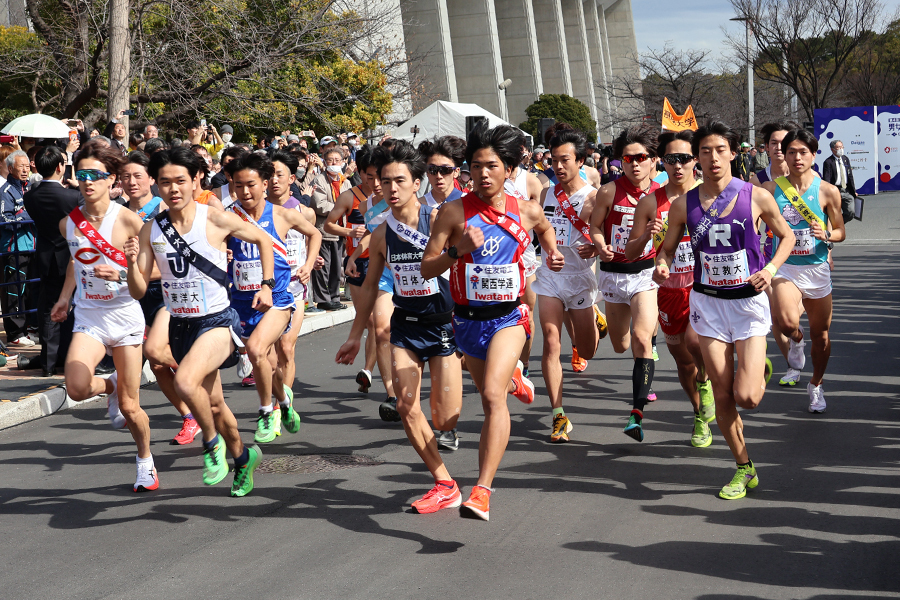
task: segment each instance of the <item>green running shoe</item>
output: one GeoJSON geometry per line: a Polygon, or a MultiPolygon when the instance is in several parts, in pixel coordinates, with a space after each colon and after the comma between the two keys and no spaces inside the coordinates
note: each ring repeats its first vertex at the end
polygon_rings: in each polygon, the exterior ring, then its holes
{"type": "Polygon", "coordinates": [[[220,482],[227,476],[229,469],[227,461],[225,443],[220,437],[219,441],[213,448],[204,450],[204,463],[205,467],[203,475],[203,483],[207,485],[214,485],[220,482]]]}
{"type": "Polygon", "coordinates": [[[267,443],[273,441],[276,437],[275,426],[274,411],[266,412],[260,410],[258,414],[257,425],[257,430],[254,437],[254,440],[259,443],[267,443]]]}
{"type": "Polygon", "coordinates": [[[742,498],[746,496],[746,490],[756,488],[759,482],[756,470],[751,461],[750,466],[739,466],[733,478],[729,484],[723,487],[719,494],[721,498],[729,500],[734,500],[742,498]]]}
{"type": "Polygon", "coordinates": [[[625,434],[639,442],[642,442],[644,438],[642,427],[642,420],[638,420],[633,411],[627,424],[623,431],[625,434]]]}
{"type": "Polygon", "coordinates": [[[277,437],[282,435],[282,412],[280,406],[276,403],[274,407],[272,415],[273,415],[273,428],[277,437]]]}
{"type": "Polygon", "coordinates": [[[709,423],[715,420],[715,402],[711,382],[708,378],[705,382],[695,382],[697,391],[699,392],[701,406],[700,411],[700,416],[705,423],[709,423]]]}
{"type": "Polygon", "coordinates": [[[773,366],[770,359],[767,357],[765,361],[765,384],[767,385],[773,373],[773,366]]]}
{"type": "Polygon", "coordinates": [[[301,420],[298,414],[293,408],[293,391],[286,385],[284,386],[285,393],[288,400],[288,406],[281,409],[281,422],[284,428],[290,433],[297,433],[300,427],[301,420]]]}
{"type": "Polygon", "coordinates": [[[234,481],[231,490],[231,497],[242,497],[248,495],[254,488],[253,473],[260,463],[263,457],[263,453],[256,444],[248,449],[249,457],[248,463],[241,467],[236,467],[234,481]]]}
{"type": "Polygon", "coordinates": [[[708,424],[704,421],[700,415],[695,415],[693,433],[691,437],[691,445],[698,448],[708,447],[712,441],[712,435],[708,424]]]}
{"type": "Polygon", "coordinates": [[[801,371],[788,367],[786,374],[780,379],[778,385],[784,387],[794,387],[799,381],[801,375],[801,371]]]}
{"type": "Polygon", "coordinates": [[[659,357],[656,345],[654,344],[652,348],[652,357],[655,362],[659,362],[659,357]]]}

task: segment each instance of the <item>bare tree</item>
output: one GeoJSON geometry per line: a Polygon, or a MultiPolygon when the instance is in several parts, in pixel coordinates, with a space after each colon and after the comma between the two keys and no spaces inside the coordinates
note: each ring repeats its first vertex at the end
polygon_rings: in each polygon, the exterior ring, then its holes
{"type": "Polygon", "coordinates": [[[877,35],[861,45],[855,55],[850,71],[844,78],[842,88],[848,104],[853,106],[897,104],[900,100],[900,20],[894,20],[883,34],[877,35]]]}
{"type": "Polygon", "coordinates": [[[794,93],[808,120],[813,121],[813,110],[837,101],[841,81],[847,72],[856,49],[871,36],[874,29],[884,21],[884,5],[878,0],[730,0],[738,17],[749,24],[751,36],[755,43],[748,50],[743,32],[729,39],[729,44],[744,63],[748,61],[755,65],[756,78],[788,86],[794,93]]]}

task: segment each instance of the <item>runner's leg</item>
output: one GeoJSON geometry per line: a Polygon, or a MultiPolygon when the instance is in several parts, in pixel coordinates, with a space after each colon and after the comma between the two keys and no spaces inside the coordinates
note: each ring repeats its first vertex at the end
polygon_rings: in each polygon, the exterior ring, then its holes
{"type": "MultiPolygon", "coordinates": [[[[253,372],[261,407],[270,407],[272,403],[273,364],[270,355],[273,346],[284,332],[292,316],[292,310],[280,310],[272,308],[265,313],[246,342],[247,351],[253,368],[253,372]]],[[[279,394],[282,400],[285,392],[282,388],[279,394]]]]}
{"type": "Polygon", "coordinates": [[[112,356],[118,377],[116,387],[118,397],[119,409],[125,417],[127,426],[133,437],[137,446],[139,458],[150,458],[150,434],[149,417],[139,404],[139,392],[143,359],[141,345],[131,345],[129,346],[120,346],[112,348],[112,356]]]}
{"type": "Polygon", "coordinates": [[[106,354],[106,347],[96,339],[86,334],[78,332],[73,334],[65,365],[65,373],[66,391],[69,397],[76,401],[83,401],[104,393],[109,394],[113,389],[112,383],[105,379],[94,376],[94,370],[106,354]]]}
{"type": "Polygon", "coordinates": [[[203,441],[208,442],[214,439],[217,433],[216,423],[213,417],[210,394],[212,390],[211,375],[218,377],[218,368],[228,357],[234,348],[229,329],[222,327],[205,332],[194,341],[188,354],[183,358],[175,375],[175,386],[179,396],[186,402],[203,433],[203,441]]]}
{"type": "Polygon", "coordinates": [[[388,398],[396,397],[391,374],[390,322],[393,311],[393,303],[392,294],[379,290],[373,310],[373,315],[375,324],[376,354],[378,366],[388,398]]]}
{"type": "Polygon", "coordinates": [[[291,321],[291,326],[287,333],[282,336],[277,343],[281,348],[281,352],[284,357],[284,363],[278,367],[280,374],[280,379],[284,385],[292,389],[295,378],[296,367],[295,360],[295,350],[297,341],[304,317],[304,311],[302,307],[302,300],[298,300],[298,309],[294,311],[291,321]]]}
{"type": "Polygon", "coordinates": [[[629,304],[617,303],[613,303],[606,301],[605,306],[609,330],[609,338],[612,344],[614,351],[619,354],[623,353],[629,349],[631,345],[631,322],[632,312],[629,304]]]}
{"type": "Polygon", "coordinates": [[[156,312],[153,323],[147,334],[147,338],[144,343],[144,354],[150,363],[151,369],[156,377],[158,386],[165,396],[182,417],[191,413],[185,402],[178,396],[174,383],[174,374],[172,369],[176,364],[170,350],[168,338],[168,330],[170,319],[169,313],[165,309],[161,309],[156,312]]]}
{"type": "Polygon", "coordinates": [[[540,295],[538,299],[541,329],[543,337],[543,349],[541,361],[542,372],[546,386],[552,409],[562,409],[562,392],[563,374],[560,360],[561,348],[561,325],[564,319],[565,313],[563,302],[558,298],[540,295]]]}
{"type": "MultiPolygon", "coordinates": [[[[523,302],[528,305],[529,309],[528,320],[529,318],[529,331],[536,332],[534,318],[537,296],[532,289],[532,285],[536,279],[536,275],[533,274],[526,278],[526,284],[522,299],[523,302]]],[[[529,336],[526,340],[521,353],[520,358],[523,364],[523,371],[528,374],[528,368],[533,341],[533,337],[529,336]]]]}
{"type": "Polygon", "coordinates": [[[680,385],[690,401],[695,413],[699,413],[700,409],[700,398],[696,386],[698,371],[694,358],[685,340],[687,334],[680,334],[676,335],[666,335],[667,346],[676,363],[679,381],[680,385]]]}
{"type": "Polygon", "coordinates": [[[812,343],[811,354],[813,366],[813,374],[809,382],[814,386],[821,385],[830,356],[831,346],[829,334],[833,310],[831,294],[823,298],[815,299],[805,299],[803,303],[806,310],[810,328],[809,336],[812,343]]]}
{"type": "Polygon", "coordinates": [[[431,385],[431,393],[430,404],[433,427],[439,431],[450,431],[455,429],[460,415],[462,404],[462,375],[461,362],[455,353],[448,356],[433,357],[428,360],[431,385]]]}
{"type": "Polygon", "coordinates": [[[743,436],[743,425],[735,403],[734,346],[713,338],[699,336],[699,341],[707,373],[712,383],[716,406],[716,422],[732,453],[737,463],[742,464],[749,462],[748,456],[743,436]]]}

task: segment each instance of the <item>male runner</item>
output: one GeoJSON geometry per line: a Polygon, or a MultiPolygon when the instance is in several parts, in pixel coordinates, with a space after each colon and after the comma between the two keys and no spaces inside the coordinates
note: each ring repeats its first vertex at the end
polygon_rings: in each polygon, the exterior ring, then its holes
{"type": "Polygon", "coordinates": [[[743,424],[736,408],[753,409],[759,405],[765,390],[765,338],[770,326],[769,304],[763,291],[794,245],[794,235],[780,214],[774,198],[766,191],[731,176],[730,164],[738,152],[739,135],[723,123],[713,121],[696,131],[692,141],[692,155],[699,157],[704,183],[671,202],[668,218],[668,229],[654,273],[654,280],[661,282],[669,278],[672,263],[687,227],[694,253],[693,287],[690,296],[690,321],[699,337],[704,366],[711,381],[715,398],[717,423],[737,462],[737,473],[718,495],[725,499],[739,499],[758,484],[757,472],[748,455],[743,435],[743,424]],[[786,247],[780,247],[767,265],[761,254],[758,223],[761,218],[786,247]],[[737,368],[734,361],[735,351],[738,358],[737,368]]]}
{"type": "Polygon", "coordinates": [[[145,325],[140,306],[125,285],[126,260],[122,250],[127,240],[141,230],[141,218],[110,199],[109,193],[124,162],[121,153],[106,146],[90,144],[82,148],[75,166],[75,176],[85,203],[59,222],[60,232],[66,240],[72,256],[59,299],[51,311],[51,318],[58,323],[66,320],[73,293],[77,293],[73,334],[65,366],[66,392],[74,401],[83,401],[103,393],[107,394],[108,414],[114,428],[128,427],[137,446],[135,493],[158,489],[159,481],[150,448],[149,418],[138,402],[142,363],[141,347],[145,325]],[[107,352],[111,352],[116,371],[107,380],[94,376],[95,369],[107,352]]]}
{"type": "Polygon", "coordinates": [[[783,353],[789,365],[788,381],[798,380],[800,371],[805,365],[804,332],[800,323],[800,302],[807,312],[812,343],[813,374],[807,386],[810,402],[807,410],[812,413],[824,413],[826,406],[822,382],[830,355],[829,329],[832,317],[832,288],[828,256],[831,245],[846,240],[839,189],[816,176],[812,168],[818,146],[816,138],[805,129],[795,129],[786,134],[782,142],[782,149],[790,174],[762,184],[764,188],[773,194],[783,217],[794,232],[796,240],[789,256],[772,281],[772,313],[779,330],[790,339],[789,350],[783,353]]]}
{"type": "Polygon", "coordinates": [[[558,249],[566,262],[561,270],[555,271],[542,264],[538,269],[533,287],[538,300],[543,338],[542,371],[548,390],[552,411],[551,443],[567,442],[573,427],[562,405],[563,374],[560,359],[562,326],[567,314],[573,326],[573,341],[575,348],[580,348],[579,355],[586,360],[592,358],[601,337],[597,320],[599,311],[594,304],[597,297],[597,283],[592,268],[597,251],[590,238],[588,224],[594,206],[597,190],[579,177],[579,172],[587,154],[587,139],[582,133],[563,129],[549,141],[553,167],[558,181],[542,191],[541,200],[545,214],[554,230],[558,249]]]}
{"type": "MultiPolygon", "coordinates": [[[[286,233],[285,244],[288,264],[291,270],[291,277],[288,290],[293,296],[297,307],[293,314],[289,329],[277,342],[285,359],[277,365],[273,373],[273,389],[284,388],[287,395],[293,397],[292,388],[296,372],[295,353],[297,338],[303,322],[305,303],[308,297],[309,269],[315,264],[318,254],[313,237],[309,238],[293,228],[286,233]]],[[[291,193],[291,186],[295,181],[299,161],[291,152],[280,150],[272,154],[273,173],[270,182],[267,198],[270,203],[288,210],[295,209],[313,226],[315,225],[315,212],[310,208],[302,205],[291,193]]]]}
{"type": "MultiPolygon", "coordinates": [[[[366,144],[357,151],[356,163],[362,183],[341,193],[327,217],[324,226],[325,233],[346,238],[345,248],[347,255],[344,264],[346,279],[351,298],[355,306],[357,294],[366,277],[369,259],[368,246],[355,253],[367,231],[365,201],[375,192],[371,177],[378,178],[371,161],[373,146],[366,144]],[[351,259],[354,267],[349,267],[351,259]],[[338,223],[345,222],[346,227],[338,223]],[[370,168],[372,173],[366,174],[370,168]]],[[[395,398],[390,372],[391,357],[389,350],[390,332],[389,328],[391,307],[390,290],[385,289],[376,302],[375,308],[369,316],[364,367],[357,373],[356,380],[360,392],[367,393],[372,385],[372,371],[377,361],[388,399],[395,398]]]]}
{"type": "Polygon", "coordinates": [[[293,313],[296,309],[294,295],[288,290],[291,274],[285,242],[287,231],[293,229],[308,237],[316,253],[310,253],[305,264],[300,266],[298,272],[301,280],[307,280],[313,268],[322,235],[300,212],[273,205],[265,199],[274,168],[269,157],[254,153],[239,157],[228,164],[238,201],[229,209],[252,226],[266,233],[274,246],[274,278],[263,278],[258,248],[233,237],[228,240],[228,248],[232,253],[232,305],[240,316],[241,333],[252,367],[260,403],[255,442],[270,443],[281,433],[281,424],[290,434],[299,431],[300,417],[292,407],[293,393],[285,384],[273,385],[273,374],[279,366],[284,367],[287,359],[279,339],[290,330],[293,313]],[[274,306],[263,313],[253,306],[256,293],[263,286],[271,287],[274,306]],[[272,404],[273,393],[278,403],[277,409],[272,404]]]}
{"type": "MultiPolygon", "coordinates": [[[[169,208],[142,227],[139,237],[129,239],[124,250],[128,263],[128,287],[135,297],[144,297],[155,265],[161,275],[164,302],[170,315],[169,338],[172,355],[178,366],[175,376],[175,387],[180,398],[185,401],[202,430],[204,461],[203,481],[207,486],[217,484],[229,474],[225,448],[234,457],[235,475],[230,494],[238,498],[253,490],[253,474],[263,455],[257,446],[245,447],[241,440],[235,417],[225,402],[218,370],[227,366],[239,341],[239,318],[229,303],[226,267],[226,238],[234,236],[258,247],[263,276],[273,277],[274,261],[271,240],[266,234],[233,214],[196,203],[192,198],[201,188],[201,157],[186,148],[179,147],[153,153],[148,172],[156,180],[162,198],[169,208]]],[[[264,310],[271,305],[271,288],[265,286],[254,296],[253,307],[264,310]]]]}
{"type": "MultiPolygon", "coordinates": [[[[672,259],[670,277],[661,283],[657,292],[658,318],[670,352],[675,360],[680,384],[688,397],[694,410],[693,432],[690,440],[693,447],[707,447],[713,442],[709,425],[715,418],[715,402],[710,381],[705,373],[697,335],[689,324],[689,298],[693,280],[694,257],[689,236],[683,236],[672,259]]],[[[668,216],[672,200],[699,185],[694,176],[696,161],[691,148],[693,131],[686,130],[678,132],[663,132],[657,140],[668,177],[667,185],[640,200],[635,212],[634,223],[625,252],[627,258],[637,258],[650,239],[658,253],[668,228],[668,216]]]]}
{"type": "MultiPolygon", "coordinates": [[[[165,396],[182,417],[182,427],[170,443],[174,445],[183,445],[192,443],[200,428],[187,405],[178,395],[174,385],[174,373],[171,368],[176,364],[169,349],[168,334],[169,315],[164,304],[159,270],[154,268],[146,293],[139,301],[145,319],[146,329],[143,351],[149,362],[159,387],[165,396]]],[[[161,197],[153,195],[151,189],[155,182],[148,172],[149,158],[142,152],[136,151],[129,154],[119,174],[122,182],[122,187],[129,200],[126,206],[145,223],[155,218],[157,214],[167,208],[161,197]]]]}
{"type": "Polygon", "coordinates": [[[444,203],[457,199],[464,194],[456,187],[455,183],[460,173],[460,169],[465,161],[465,140],[455,136],[443,136],[430,141],[424,141],[418,147],[418,151],[426,162],[426,172],[431,189],[419,201],[431,207],[438,207],[444,203]]]}
{"type": "Polygon", "coordinates": [[[453,306],[448,279],[443,274],[427,280],[420,274],[421,260],[437,209],[418,202],[416,195],[425,171],[424,159],[411,144],[400,140],[389,149],[379,147],[372,158],[380,175],[383,192],[389,203],[391,213],[371,236],[369,273],[361,290],[357,315],[347,341],[337,353],[336,362],[351,365],[359,349],[361,336],[365,326],[365,316],[373,307],[382,269],[386,264],[393,274],[394,288],[393,302],[395,306],[391,321],[392,375],[398,387],[398,410],[409,440],[430,471],[435,481],[433,488],[420,499],[412,503],[414,509],[423,514],[460,506],[462,500],[458,485],[451,477],[439,454],[436,437],[422,411],[420,401],[421,383],[425,362],[429,366],[431,385],[430,402],[434,426],[441,430],[454,431],[462,405],[462,375],[451,323],[453,306]]]}
{"type": "Polygon", "coordinates": [[[652,336],[658,316],[656,293],[658,286],[652,279],[655,252],[649,239],[639,250],[637,259],[629,259],[624,252],[634,223],[634,215],[638,201],[661,187],[651,179],[656,173],[657,133],[651,126],[623,130],[613,143],[614,156],[623,162],[624,176],[600,188],[591,218],[591,237],[598,250],[599,263],[598,286],[604,297],[612,345],[616,353],[623,353],[631,347],[634,360],[632,375],[633,393],[633,406],[624,433],[641,443],[644,437],[642,425],[644,407],[649,401],[654,371],[652,336]]]}
{"type": "Polygon", "coordinates": [[[534,385],[522,376],[521,349],[528,335],[528,306],[520,304],[525,282],[522,256],[528,244],[528,232],[534,229],[539,237],[547,265],[558,272],[564,265],[563,255],[557,250],[554,231],[537,203],[520,201],[504,192],[504,185],[520,158],[520,132],[509,125],[488,129],[486,122],[481,122],[471,132],[467,141],[466,159],[471,169],[475,191],[445,205],[440,209],[422,260],[421,276],[430,280],[451,268],[451,291],[455,305],[453,323],[457,345],[466,359],[467,367],[481,395],[485,417],[479,448],[479,480],[461,509],[464,515],[488,519],[492,483],[509,438],[510,418],[506,402],[509,392],[525,403],[533,403],[534,385]]]}

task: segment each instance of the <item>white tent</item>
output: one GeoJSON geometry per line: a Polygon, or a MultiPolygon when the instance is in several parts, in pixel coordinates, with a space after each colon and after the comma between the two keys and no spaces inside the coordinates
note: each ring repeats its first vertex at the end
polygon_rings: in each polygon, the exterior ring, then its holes
{"type": "MultiPolygon", "coordinates": [[[[486,118],[490,127],[501,125],[510,125],[506,121],[475,104],[440,101],[436,101],[417,114],[394,130],[392,134],[394,138],[406,140],[416,144],[424,140],[447,135],[452,135],[465,138],[466,134],[466,118],[470,116],[482,116],[486,118]],[[410,132],[414,127],[418,127],[418,134],[410,132]]],[[[525,133],[530,145],[532,135],[525,133]]]]}

